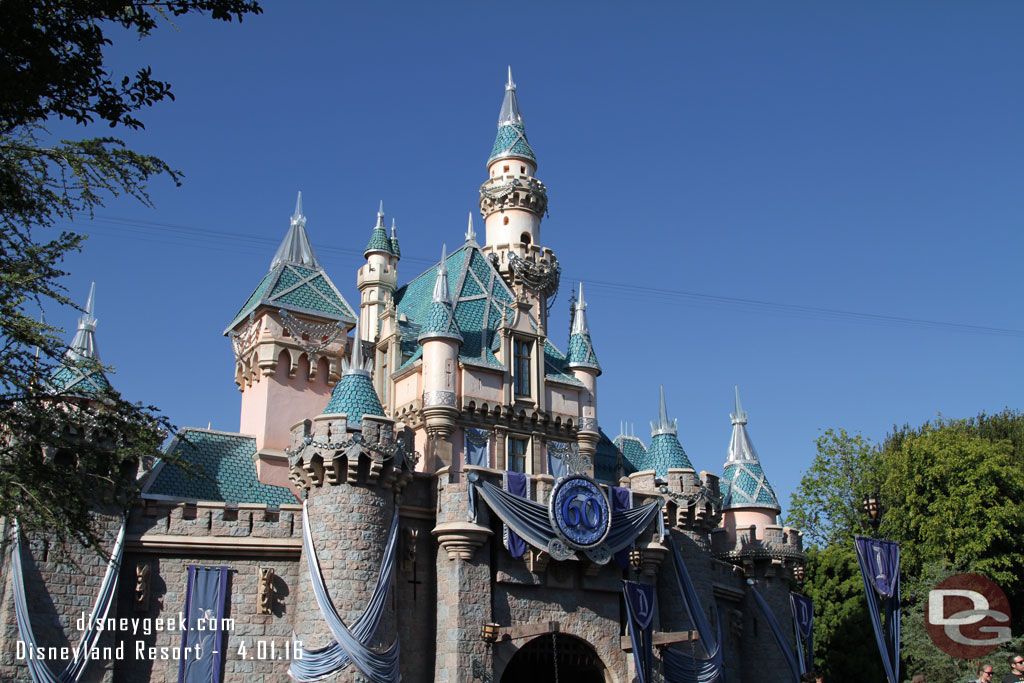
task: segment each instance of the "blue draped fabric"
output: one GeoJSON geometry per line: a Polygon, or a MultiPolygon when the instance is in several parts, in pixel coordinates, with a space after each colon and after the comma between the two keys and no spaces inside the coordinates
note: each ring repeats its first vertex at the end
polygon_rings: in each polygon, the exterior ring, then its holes
{"type": "MultiPolygon", "coordinates": [[[[106,619],[115,593],[123,551],[127,520],[125,516],[118,533],[97,598],[88,619],[87,626],[74,650],[73,657],[59,674],[54,674],[45,661],[28,657],[24,660],[34,683],[75,683],[81,679],[87,666],[92,659],[90,655],[102,634],[101,624],[106,619]]],[[[28,650],[38,647],[32,629],[24,582],[19,529],[15,519],[11,557],[15,613],[20,638],[28,650]]]]}
{"type": "Polygon", "coordinates": [[[336,641],[315,651],[304,651],[293,635],[293,656],[288,673],[294,680],[306,682],[323,679],[352,662],[361,673],[372,680],[382,683],[395,683],[401,680],[399,669],[399,642],[397,637],[388,649],[378,652],[368,646],[378,626],[386,605],[386,598],[393,573],[397,544],[399,513],[396,505],[377,583],[365,611],[349,629],[338,614],[326,589],[313,542],[305,502],[303,508],[303,553],[306,557],[314,596],[336,641]]]}
{"type": "Polygon", "coordinates": [[[187,582],[185,608],[184,612],[187,626],[181,637],[182,657],[179,662],[178,683],[218,683],[221,679],[222,628],[227,591],[228,566],[204,567],[189,565],[187,569],[187,582]]]}
{"type": "Polygon", "coordinates": [[[464,428],[465,438],[465,464],[483,467],[490,467],[490,457],[489,453],[490,433],[486,430],[476,429],[468,427],[464,428]]]}
{"type": "Polygon", "coordinates": [[[723,662],[721,628],[721,618],[717,619],[718,625],[717,632],[713,633],[705,615],[695,588],[673,538],[668,533],[664,538],[670,549],[673,562],[675,579],[691,624],[695,626],[704,656],[694,657],[669,649],[665,651],[666,679],[672,683],[710,683],[717,680],[725,683],[723,662]]]}
{"type": "Polygon", "coordinates": [[[653,656],[652,651],[653,619],[655,603],[655,592],[653,586],[625,580],[623,588],[627,613],[629,633],[631,638],[633,656],[639,683],[647,683],[651,680],[652,660],[653,656]]]}
{"type": "Polygon", "coordinates": [[[797,650],[801,674],[809,671],[814,657],[813,642],[814,603],[810,597],[795,593],[790,593],[791,609],[793,616],[795,633],[798,645],[797,650]]]}
{"type": "Polygon", "coordinates": [[[899,679],[900,635],[900,544],[890,541],[856,536],[855,547],[875,636],[887,678],[892,683],[897,683],[899,679]],[[879,597],[883,602],[885,615],[884,626],[879,604],[879,597]]]}
{"type": "MultiPolygon", "coordinates": [[[[534,501],[514,495],[486,481],[478,481],[472,485],[471,490],[478,494],[495,514],[521,538],[538,549],[547,550],[550,542],[557,537],[550,524],[547,507],[534,501]]],[[[656,501],[637,508],[611,513],[611,530],[603,543],[611,554],[628,546],[654,521],[661,518],[661,503],[656,501]]]]}
{"type": "MultiPolygon", "coordinates": [[[[613,512],[631,509],[633,505],[633,495],[631,490],[627,488],[612,486],[610,490],[611,508],[613,512]]],[[[629,567],[629,548],[627,547],[619,551],[614,554],[614,561],[621,569],[625,569],[629,567]]]]}
{"type": "Polygon", "coordinates": [[[548,473],[556,480],[569,474],[565,459],[566,456],[571,454],[573,444],[565,442],[549,441],[547,445],[547,451],[548,473]]]}
{"type": "MultiPolygon", "coordinates": [[[[529,490],[529,475],[519,472],[505,471],[503,475],[503,489],[510,494],[528,500],[529,490]]],[[[518,560],[525,554],[527,547],[525,541],[506,523],[503,527],[503,544],[513,558],[518,560]]]]}
{"type": "Polygon", "coordinates": [[[751,585],[750,588],[756,604],[760,609],[766,621],[780,651],[784,656],[793,676],[794,683],[800,683],[801,671],[793,652],[790,647],[781,628],[769,606],[754,585],[751,585]]]}

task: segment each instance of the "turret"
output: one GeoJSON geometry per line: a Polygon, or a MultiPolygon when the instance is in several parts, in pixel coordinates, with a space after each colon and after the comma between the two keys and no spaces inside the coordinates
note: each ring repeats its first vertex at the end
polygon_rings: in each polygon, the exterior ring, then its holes
{"type": "Polygon", "coordinates": [[[652,440],[647,453],[645,469],[653,470],[657,479],[667,479],[668,469],[694,469],[678,439],[677,430],[677,420],[669,420],[663,385],[660,391],[659,419],[651,422],[652,432],[652,440]]]}
{"type": "Polygon", "coordinates": [[[758,456],[746,429],[748,414],[742,407],[738,390],[736,385],[734,411],[730,415],[733,428],[720,486],[723,497],[721,527],[715,531],[714,552],[721,557],[739,561],[751,568],[755,560],[771,558],[777,564],[789,559],[798,562],[803,562],[802,545],[799,531],[779,526],[777,520],[781,509],[776,495],[763,470],[758,456]]]}
{"type": "Polygon", "coordinates": [[[586,316],[586,304],[584,299],[582,283],[580,283],[579,296],[575,306],[566,362],[574,377],[584,385],[580,393],[578,431],[578,440],[580,452],[591,457],[595,454],[600,435],[598,430],[597,393],[596,381],[601,371],[592,342],[586,316]]]}
{"type": "Polygon", "coordinates": [[[389,238],[384,223],[383,201],[381,202],[376,223],[372,230],[370,239],[364,251],[364,258],[368,262],[359,269],[357,279],[357,286],[360,292],[360,321],[361,337],[363,341],[374,342],[380,334],[380,317],[392,299],[397,286],[397,264],[399,260],[398,238],[394,221],[389,238]]]}
{"type": "Polygon", "coordinates": [[[270,265],[270,269],[225,330],[231,340],[236,360],[235,380],[242,394],[239,432],[254,435],[259,453],[257,465],[260,481],[283,486],[288,479],[284,450],[290,442],[290,428],[295,422],[320,412],[329,399],[332,388],[341,375],[341,359],[347,332],[356,322],[355,314],[320,266],[306,233],[300,191],[288,231],[270,265]]]}
{"type": "Polygon", "coordinates": [[[98,320],[95,316],[95,282],[92,282],[84,313],[79,319],[76,332],[65,355],[65,360],[51,375],[46,381],[48,388],[56,393],[87,398],[92,398],[111,390],[111,386],[103,371],[95,337],[95,331],[98,320]]]}
{"type": "Polygon", "coordinates": [[[459,349],[464,341],[454,316],[454,308],[449,291],[446,247],[444,246],[428,313],[418,336],[418,341],[423,350],[422,410],[425,420],[428,436],[437,439],[447,439],[454,429],[457,412],[456,403],[456,391],[459,349]]]}

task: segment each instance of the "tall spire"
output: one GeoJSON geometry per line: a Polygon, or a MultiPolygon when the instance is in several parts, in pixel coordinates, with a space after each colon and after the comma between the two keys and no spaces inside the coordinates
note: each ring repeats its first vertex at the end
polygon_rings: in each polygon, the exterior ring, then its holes
{"type": "Polygon", "coordinates": [[[499,116],[498,127],[508,124],[514,124],[523,125],[523,120],[520,112],[516,95],[516,86],[512,78],[511,66],[508,66],[508,80],[506,85],[504,98],[499,116]]]}
{"type": "Polygon", "coordinates": [[[432,302],[440,302],[450,304],[450,300],[447,277],[448,271],[446,261],[447,257],[445,244],[443,244],[442,251],[442,257],[438,267],[437,276],[432,296],[432,302]]]}
{"type": "Polygon", "coordinates": [[[468,243],[476,243],[476,235],[473,222],[473,212],[469,212],[468,222],[468,226],[465,235],[465,241],[468,243]]]}
{"type": "Polygon", "coordinates": [[[400,258],[400,251],[397,233],[396,222],[395,218],[393,216],[392,222],[390,240],[392,254],[397,258],[400,258]]]}
{"type": "Polygon", "coordinates": [[[384,410],[372,382],[370,369],[372,359],[363,360],[359,323],[357,322],[353,335],[351,357],[345,365],[341,380],[335,385],[323,414],[347,414],[348,424],[361,424],[364,415],[385,415],[384,410]]]}
{"type": "Polygon", "coordinates": [[[358,317],[354,329],[352,346],[350,358],[347,362],[343,362],[344,366],[343,375],[352,374],[360,374],[369,376],[370,372],[363,358],[362,351],[362,345],[360,337],[360,326],[358,317]]]}
{"type": "Polygon", "coordinates": [[[463,343],[463,337],[454,316],[454,309],[448,289],[448,274],[446,245],[443,245],[441,261],[438,266],[436,279],[429,309],[425,320],[421,327],[417,340],[421,343],[427,339],[446,338],[463,343]]]}
{"type": "Polygon", "coordinates": [[[567,365],[571,368],[581,367],[594,369],[600,374],[601,370],[593,347],[585,311],[587,305],[583,296],[582,282],[580,284],[579,297],[574,306],[574,310],[567,359],[567,365]]]}
{"type": "Polygon", "coordinates": [[[498,120],[498,131],[488,163],[489,164],[498,159],[511,158],[525,159],[536,165],[536,157],[526,137],[523,119],[519,109],[516,93],[516,86],[512,79],[510,66],[508,72],[508,81],[505,88],[505,93],[498,120]]]}
{"type": "Polygon", "coordinates": [[[657,422],[651,422],[652,432],[652,437],[662,434],[666,434],[677,435],[677,420],[669,420],[668,415],[663,384],[660,388],[659,418],[657,422]]]}
{"type": "Polygon", "coordinates": [[[290,227],[285,237],[274,256],[270,267],[271,271],[281,263],[292,263],[312,268],[321,268],[305,231],[306,219],[302,211],[302,194],[299,190],[294,212],[290,219],[290,227]]]}
{"type": "Polygon", "coordinates": [[[735,412],[730,414],[733,427],[727,458],[721,479],[723,494],[723,508],[746,507],[759,507],[768,508],[778,512],[780,507],[774,491],[764,473],[755,449],[746,430],[747,414],[742,408],[737,385],[735,385],[735,412]]]}
{"type": "Polygon", "coordinates": [[[66,355],[69,359],[77,361],[86,360],[100,361],[100,358],[95,338],[95,330],[98,321],[94,314],[95,310],[95,280],[91,284],[84,314],[79,317],[77,329],[66,355]]]}
{"type": "Polygon", "coordinates": [[[389,255],[393,254],[392,249],[391,241],[388,237],[384,223],[384,217],[383,202],[381,199],[377,216],[377,220],[372,232],[370,240],[364,251],[364,257],[374,252],[382,252],[389,255]]]}

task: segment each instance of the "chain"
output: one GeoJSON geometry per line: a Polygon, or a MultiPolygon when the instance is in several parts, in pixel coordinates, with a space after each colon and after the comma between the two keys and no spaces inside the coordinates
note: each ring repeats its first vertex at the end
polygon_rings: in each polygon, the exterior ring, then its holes
{"type": "Polygon", "coordinates": [[[555,683],[559,683],[558,653],[557,650],[557,632],[552,630],[552,639],[553,655],[554,665],[555,683]]]}

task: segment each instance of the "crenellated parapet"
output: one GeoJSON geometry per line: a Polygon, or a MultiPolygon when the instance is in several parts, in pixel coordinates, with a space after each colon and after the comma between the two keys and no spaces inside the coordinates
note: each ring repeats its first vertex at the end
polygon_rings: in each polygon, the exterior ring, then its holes
{"type": "Polygon", "coordinates": [[[291,480],[301,489],[308,491],[313,488],[346,484],[401,490],[410,479],[419,456],[412,447],[412,433],[402,425],[382,416],[363,415],[359,431],[352,429],[346,414],[324,414],[294,425],[292,429],[292,442],[287,452],[291,480]]]}
{"type": "Polygon", "coordinates": [[[492,213],[515,209],[528,211],[539,218],[543,218],[547,210],[548,203],[547,190],[543,182],[524,173],[513,175],[499,175],[490,178],[481,185],[479,203],[481,214],[486,220],[492,213]]]}

